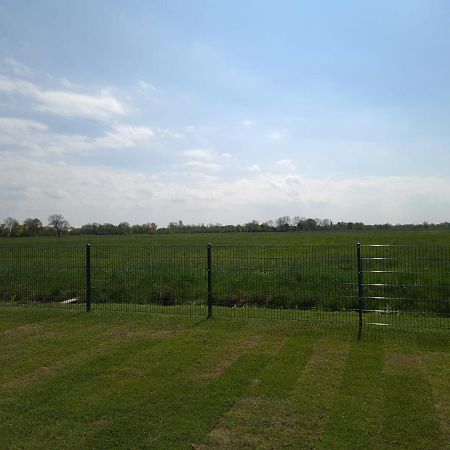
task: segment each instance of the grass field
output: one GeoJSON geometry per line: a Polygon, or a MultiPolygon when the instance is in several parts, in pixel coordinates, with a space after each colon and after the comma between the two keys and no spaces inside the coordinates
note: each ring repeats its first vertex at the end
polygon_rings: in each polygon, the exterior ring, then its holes
{"type": "Polygon", "coordinates": [[[115,237],[84,237],[0,239],[0,299],[10,303],[54,303],[77,297],[83,303],[85,296],[85,243],[92,243],[91,260],[92,299],[94,305],[105,304],[128,305],[157,304],[168,306],[179,304],[205,305],[207,297],[206,271],[207,267],[206,242],[213,243],[212,278],[215,304],[233,307],[242,307],[252,305],[307,310],[347,311],[358,309],[356,242],[401,245],[389,248],[363,247],[363,256],[372,258],[364,260],[365,309],[372,310],[439,314],[450,315],[450,232],[443,231],[385,232],[357,232],[186,234],[115,237]],[[383,269],[380,274],[371,269],[383,269]]]}
{"type": "Polygon", "coordinates": [[[0,449],[105,449],[110,448],[147,449],[279,449],[450,449],[450,333],[390,332],[386,329],[366,331],[359,342],[354,327],[316,327],[295,322],[204,319],[174,315],[102,313],[85,314],[74,311],[9,307],[0,309],[0,449]]]}
{"type": "Polygon", "coordinates": [[[353,245],[359,242],[366,244],[392,244],[415,245],[450,245],[450,230],[432,230],[430,231],[359,231],[337,232],[302,232],[230,233],[165,234],[118,236],[65,236],[59,239],[55,237],[21,238],[0,238],[0,247],[26,247],[83,246],[89,243],[96,246],[102,245],[113,246],[161,246],[165,245],[174,246],[195,246],[210,243],[214,245],[272,245],[276,246],[315,245],[353,245]]]}

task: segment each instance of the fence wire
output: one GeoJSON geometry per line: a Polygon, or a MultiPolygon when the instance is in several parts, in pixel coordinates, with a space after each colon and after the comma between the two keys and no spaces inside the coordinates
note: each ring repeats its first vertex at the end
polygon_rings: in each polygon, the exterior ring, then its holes
{"type": "Polygon", "coordinates": [[[85,303],[85,249],[78,247],[74,248],[68,247],[59,248],[55,247],[50,248],[2,247],[0,251],[0,300],[4,305],[37,306],[59,306],[67,308],[82,308],[85,303]]]}
{"type": "Polygon", "coordinates": [[[115,247],[102,245],[92,247],[88,256],[85,248],[0,248],[0,302],[5,305],[53,306],[95,310],[167,312],[207,316],[209,311],[213,316],[297,319],[320,322],[342,322],[356,324],[360,315],[365,325],[393,327],[406,326],[450,329],[450,247],[437,247],[361,245],[359,255],[355,246],[210,246],[210,260],[204,246],[184,247],[115,247]]]}
{"type": "Polygon", "coordinates": [[[396,246],[380,245],[362,245],[361,250],[363,281],[363,298],[365,314],[365,322],[369,324],[404,326],[448,328],[450,313],[450,247],[425,247],[400,245],[396,246]]]}

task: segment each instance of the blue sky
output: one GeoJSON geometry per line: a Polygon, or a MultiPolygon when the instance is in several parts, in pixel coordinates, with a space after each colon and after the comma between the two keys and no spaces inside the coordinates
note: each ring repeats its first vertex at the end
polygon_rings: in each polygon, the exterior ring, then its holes
{"type": "Polygon", "coordinates": [[[64,214],[74,226],[89,222],[156,222],[161,226],[178,219],[191,223],[242,223],[253,219],[266,220],[285,215],[390,223],[450,220],[450,3],[446,1],[346,2],[254,1],[37,1],[0,1],[0,217],[45,217],[56,212],[64,214]]]}

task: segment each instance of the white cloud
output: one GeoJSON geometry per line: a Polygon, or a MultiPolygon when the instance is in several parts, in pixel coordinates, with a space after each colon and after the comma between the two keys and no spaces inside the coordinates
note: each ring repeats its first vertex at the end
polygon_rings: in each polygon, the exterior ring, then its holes
{"type": "Polygon", "coordinates": [[[94,95],[86,94],[68,90],[46,90],[33,83],[19,79],[14,79],[0,75],[0,92],[24,96],[29,98],[35,101],[34,109],[39,111],[48,112],[61,116],[82,117],[94,119],[102,121],[108,120],[116,116],[124,116],[127,112],[126,107],[107,90],[102,90],[94,95]]]}
{"type": "Polygon", "coordinates": [[[214,151],[203,149],[190,149],[183,152],[184,157],[190,160],[183,166],[196,171],[200,171],[205,173],[210,172],[218,172],[231,163],[232,157],[231,153],[218,153],[214,151]]]}
{"type": "Polygon", "coordinates": [[[242,124],[246,127],[253,127],[251,126],[255,125],[255,121],[253,120],[247,119],[242,122],[242,124]]]}
{"type": "Polygon", "coordinates": [[[94,139],[93,146],[95,146],[116,149],[131,147],[140,145],[149,142],[154,135],[154,133],[149,127],[135,126],[125,126],[121,125],[119,126],[115,126],[113,130],[106,133],[106,135],[100,138],[94,139]]]}
{"type": "Polygon", "coordinates": [[[13,58],[11,57],[7,57],[3,59],[3,61],[6,65],[10,67],[15,74],[22,77],[31,75],[32,73],[31,69],[27,66],[26,65],[19,62],[13,58]]]}
{"type": "Polygon", "coordinates": [[[17,132],[40,131],[45,131],[48,129],[47,125],[37,121],[18,118],[12,117],[0,117],[0,130],[5,131],[11,130],[11,131],[15,130],[17,132]]]}
{"type": "Polygon", "coordinates": [[[255,164],[254,164],[250,166],[246,169],[250,172],[253,173],[257,173],[261,171],[261,169],[259,165],[255,164]]]}
{"type": "Polygon", "coordinates": [[[55,161],[35,160],[12,153],[0,153],[2,176],[0,180],[0,217],[14,216],[21,220],[31,214],[43,218],[56,211],[60,212],[76,225],[93,221],[109,221],[117,223],[126,218],[134,223],[154,220],[163,225],[174,218],[174,214],[186,222],[196,223],[200,221],[230,223],[242,222],[244,217],[252,216],[257,219],[272,218],[285,214],[363,221],[369,223],[384,221],[399,222],[447,221],[446,213],[450,208],[450,179],[434,177],[376,177],[341,179],[304,178],[296,175],[271,174],[262,172],[256,176],[228,181],[210,177],[186,178],[175,173],[171,176],[164,174],[146,174],[136,171],[65,164],[59,164],[55,161]]]}
{"type": "Polygon", "coordinates": [[[284,159],[285,160],[280,160],[275,163],[275,166],[276,168],[285,172],[294,172],[296,169],[295,165],[292,160],[284,159]]]}
{"type": "Polygon", "coordinates": [[[138,83],[139,87],[144,91],[151,92],[156,92],[157,90],[155,86],[148,82],[142,81],[144,80],[139,80],[138,83]]]}
{"type": "Polygon", "coordinates": [[[205,171],[217,172],[221,170],[222,168],[221,164],[208,162],[200,161],[188,161],[185,165],[186,167],[191,168],[198,170],[205,171]]]}
{"type": "Polygon", "coordinates": [[[184,156],[188,158],[203,160],[212,160],[214,157],[213,153],[209,150],[201,149],[191,149],[183,152],[184,156]]]}
{"type": "MultiPolygon", "coordinates": [[[[11,117],[0,117],[0,146],[9,149],[14,149],[19,148],[34,151],[40,148],[42,141],[42,136],[49,134],[47,126],[40,122],[11,117]]],[[[44,139],[48,142],[51,142],[51,139],[44,139]]]]}
{"type": "Polygon", "coordinates": [[[73,89],[74,85],[71,81],[64,77],[63,77],[59,79],[60,83],[64,88],[69,89],[73,89]]]}
{"type": "Polygon", "coordinates": [[[183,139],[183,134],[180,133],[166,128],[155,128],[155,132],[157,132],[159,136],[163,137],[161,138],[166,138],[178,140],[183,139]]]}
{"type": "Polygon", "coordinates": [[[272,131],[266,135],[267,138],[274,141],[278,141],[282,139],[282,135],[278,132],[276,131],[272,131]]]}
{"type": "Polygon", "coordinates": [[[33,155],[42,157],[75,153],[88,153],[100,149],[119,149],[133,147],[148,144],[154,136],[154,131],[148,127],[123,125],[116,125],[102,136],[98,137],[90,137],[82,135],[56,133],[49,130],[48,126],[40,122],[15,118],[0,118],[0,144],[7,150],[13,150],[19,148],[29,152],[33,155]]]}

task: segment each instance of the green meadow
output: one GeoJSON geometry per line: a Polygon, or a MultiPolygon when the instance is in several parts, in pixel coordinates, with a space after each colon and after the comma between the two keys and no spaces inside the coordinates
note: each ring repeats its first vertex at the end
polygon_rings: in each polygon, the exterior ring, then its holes
{"type": "Polygon", "coordinates": [[[450,230],[432,230],[430,231],[350,231],[328,232],[273,232],[251,233],[246,232],[238,233],[207,233],[183,234],[185,233],[118,236],[64,236],[59,239],[55,237],[20,238],[0,238],[0,247],[25,247],[29,248],[64,246],[70,247],[83,246],[89,243],[98,246],[186,246],[206,246],[208,242],[217,245],[239,246],[246,245],[256,246],[260,245],[287,246],[312,245],[353,245],[359,242],[366,244],[423,245],[450,246],[450,230]]]}

